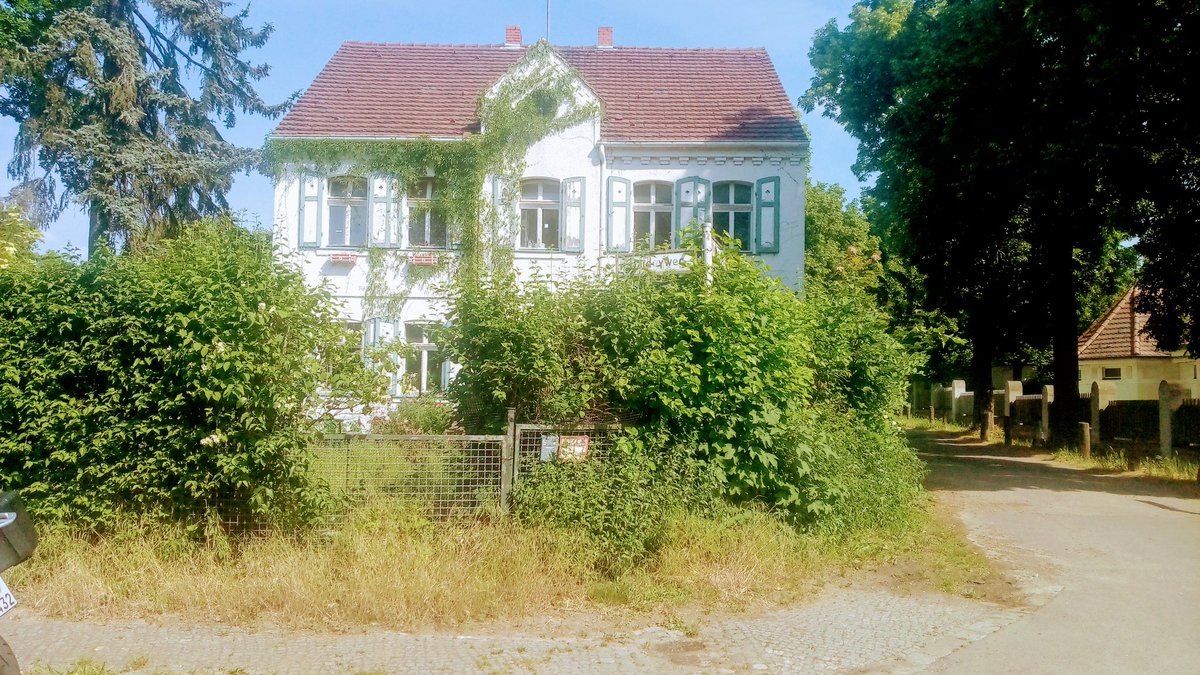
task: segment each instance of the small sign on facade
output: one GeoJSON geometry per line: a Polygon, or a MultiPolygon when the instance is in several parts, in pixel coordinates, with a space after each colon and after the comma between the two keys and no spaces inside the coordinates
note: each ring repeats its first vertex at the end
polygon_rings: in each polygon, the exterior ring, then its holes
{"type": "Polygon", "coordinates": [[[578,462],[586,460],[588,456],[590,447],[590,440],[588,435],[578,435],[576,436],[561,436],[559,439],[557,457],[560,462],[578,462]]]}
{"type": "Polygon", "coordinates": [[[590,451],[590,438],[586,435],[562,436],[554,434],[546,434],[542,436],[540,459],[544,462],[555,460],[562,462],[577,462],[586,460],[590,451]]]}

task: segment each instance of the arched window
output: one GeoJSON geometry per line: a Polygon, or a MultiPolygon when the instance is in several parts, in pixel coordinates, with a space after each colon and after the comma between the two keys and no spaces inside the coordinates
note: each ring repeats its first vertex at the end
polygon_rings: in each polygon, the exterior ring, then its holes
{"type": "Polygon", "coordinates": [[[520,248],[531,249],[558,250],[560,238],[559,220],[560,198],[560,181],[548,179],[535,179],[521,181],[521,197],[520,201],[521,221],[520,248]]]}
{"type": "Polygon", "coordinates": [[[739,242],[740,250],[747,252],[752,251],[752,203],[753,187],[750,183],[734,182],[720,182],[713,185],[712,198],[712,214],[714,230],[739,242]]]}
{"type": "Polygon", "coordinates": [[[329,191],[328,208],[329,212],[328,247],[361,247],[367,245],[370,228],[370,219],[368,203],[368,182],[366,178],[351,176],[329,178],[329,191]]]}
{"type": "Polygon", "coordinates": [[[633,184],[634,199],[633,216],[634,248],[654,249],[671,246],[673,210],[673,195],[674,187],[671,183],[648,181],[633,184]]]}
{"type": "Polygon", "coordinates": [[[419,247],[446,248],[448,240],[445,222],[433,208],[433,201],[438,186],[435,178],[426,178],[418,181],[409,187],[407,195],[408,221],[408,247],[419,247]]]}

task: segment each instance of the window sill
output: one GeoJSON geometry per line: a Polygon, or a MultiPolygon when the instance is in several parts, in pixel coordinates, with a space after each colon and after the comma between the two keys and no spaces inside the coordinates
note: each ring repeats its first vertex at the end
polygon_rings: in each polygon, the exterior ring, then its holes
{"type": "Polygon", "coordinates": [[[519,255],[547,256],[556,255],[565,255],[575,256],[580,255],[583,251],[575,251],[554,249],[536,248],[517,248],[513,251],[519,255]]]}

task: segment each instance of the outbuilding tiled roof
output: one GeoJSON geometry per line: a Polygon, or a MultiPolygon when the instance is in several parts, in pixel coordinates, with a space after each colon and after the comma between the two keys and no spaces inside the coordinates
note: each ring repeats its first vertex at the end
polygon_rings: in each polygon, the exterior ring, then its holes
{"type": "Polygon", "coordinates": [[[1143,333],[1148,316],[1134,311],[1134,301],[1137,291],[1136,286],[1128,292],[1107,312],[1090,326],[1078,340],[1079,359],[1084,360],[1141,357],[1169,357],[1170,353],[1159,350],[1157,343],[1150,337],[1143,333]]]}
{"type": "MultiPolygon", "coordinates": [[[[554,47],[600,97],[603,111],[601,134],[605,141],[803,141],[803,130],[765,49],[703,49],[554,47]]],[[[353,138],[457,137],[478,131],[477,108],[480,97],[528,51],[499,45],[438,45],[347,42],[343,44],[274,131],[275,137],[330,137],[353,138]]]]}

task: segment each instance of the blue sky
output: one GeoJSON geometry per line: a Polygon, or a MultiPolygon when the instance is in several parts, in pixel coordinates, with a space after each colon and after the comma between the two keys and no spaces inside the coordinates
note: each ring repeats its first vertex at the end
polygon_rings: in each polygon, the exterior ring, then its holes
{"type": "MultiPolygon", "coordinates": [[[[275,32],[267,46],[250,54],[252,61],[270,63],[273,73],[258,86],[266,101],[278,101],[307,86],[343,41],[458,43],[502,43],[506,24],[521,25],[527,44],[543,37],[545,30],[545,0],[445,0],[441,2],[398,0],[259,0],[249,5],[251,24],[273,23],[275,32]]],[[[613,26],[616,45],[663,47],[766,47],[789,95],[795,101],[807,87],[812,74],[807,55],[813,33],[833,17],[844,25],[853,1],[847,0],[653,0],[551,0],[551,43],[569,45],[595,44],[597,26],[613,26]]],[[[813,113],[804,120],[812,132],[812,175],[815,180],[842,184],[851,196],[859,194],[859,185],[850,168],[855,158],[856,144],[838,125],[813,113]]],[[[228,201],[252,221],[271,222],[271,183],[267,177],[257,174],[237,177],[228,201]]],[[[80,208],[71,208],[45,231],[43,249],[86,248],[86,217],[80,208]]],[[[276,122],[259,118],[245,118],[225,134],[227,139],[244,146],[260,146],[276,122]]],[[[0,162],[6,168],[11,158],[15,126],[9,119],[0,119],[0,162]]],[[[6,172],[0,178],[0,195],[13,185],[6,172]]]]}

